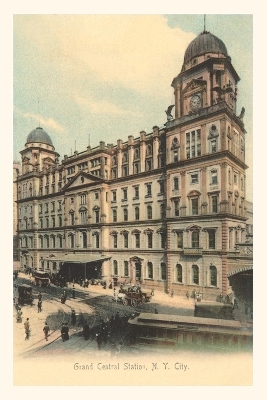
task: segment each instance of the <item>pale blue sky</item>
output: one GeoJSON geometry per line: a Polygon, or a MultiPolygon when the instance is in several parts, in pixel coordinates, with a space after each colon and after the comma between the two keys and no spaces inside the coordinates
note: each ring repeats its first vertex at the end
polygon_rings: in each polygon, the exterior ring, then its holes
{"type": "MultiPolygon", "coordinates": [[[[26,15],[14,15],[13,61],[14,123],[13,159],[20,159],[19,151],[23,149],[28,133],[40,124],[50,136],[55,147],[62,159],[65,154],[71,154],[76,148],[79,152],[85,150],[90,140],[91,147],[97,146],[100,140],[110,143],[116,143],[117,139],[127,140],[129,134],[138,137],[141,130],[151,131],[154,125],[163,126],[166,120],[165,110],[173,101],[172,79],[180,72],[186,47],[204,28],[204,16],[195,14],[174,15],[59,15],[26,15]]],[[[246,161],[250,168],[247,173],[247,198],[252,200],[252,52],[253,37],[252,15],[240,15],[206,14],[206,29],[224,41],[235,68],[240,77],[237,115],[244,105],[246,111],[244,121],[247,132],[246,141],[246,161]]]]}

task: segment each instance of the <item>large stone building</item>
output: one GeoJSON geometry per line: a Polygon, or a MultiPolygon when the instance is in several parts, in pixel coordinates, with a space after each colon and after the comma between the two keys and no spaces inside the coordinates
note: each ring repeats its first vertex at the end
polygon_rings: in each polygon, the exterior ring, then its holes
{"type": "Polygon", "coordinates": [[[230,291],[228,276],[239,261],[238,243],[246,242],[246,197],[245,130],[243,122],[243,113],[236,115],[237,85],[239,79],[223,42],[211,33],[204,31],[190,43],[186,51],[181,71],[172,81],[175,99],[172,117],[171,106],[167,112],[167,121],[161,129],[155,125],[150,133],[141,131],[139,137],[129,136],[127,141],[120,140],[114,145],[101,141],[97,148],[86,147],[85,151],[64,157],[60,163],[50,136],[39,126],[28,135],[25,147],[21,152],[22,160],[22,171],[17,180],[18,227],[21,267],[48,271],[53,274],[63,268],[67,268],[70,280],[77,273],[89,278],[98,274],[105,280],[140,281],[143,286],[165,290],[180,294],[196,289],[206,298],[214,298],[221,293],[226,294],[230,291]]]}

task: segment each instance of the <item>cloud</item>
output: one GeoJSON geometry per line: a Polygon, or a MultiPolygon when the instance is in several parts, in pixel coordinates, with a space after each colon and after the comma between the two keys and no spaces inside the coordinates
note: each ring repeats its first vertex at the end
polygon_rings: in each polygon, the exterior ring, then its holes
{"type": "Polygon", "coordinates": [[[158,94],[162,87],[169,87],[172,78],[179,73],[186,47],[195,36],[193,33],[185,33],[179,28],[171,29],[167,24],[166,18],[161,15],[25,15],[15,16],[15,29],[18,34],[22,38],[36,44],[36,50],[43,60],[49,60],[52,69],[58,67],[62,71],[67,64],[66,74],[83,74],[89,79],[97,79],[112,84],[119,84],[126,88],[144,93],[148,90],[158,94]]]}
{"type": "Polygon", "coordinates": [[[97,101],[93,99],[93,98],[89,96],[83,97],[77,94],[73,96],[73,100],[80,106],[84,107],[94,114],[101,114],[118,115],[122,115],[126,114],[137,117],[141,115],[140,114],[124,109],[122,109],[111,103],[104,100],[97,101]]]}
{"type": "Polygon", "coordinates": [[[22,110],[15,106],[14,111],[21,117],[28,120],[37,122],[36,123],[36,125],[41,126],[49,130],[50,129],[60,133],[65,133],[66,131],[64,127],[58,123],[52,118],[46,118],[40,115],[32,113],[27,112],[23,112],[22,110]]]}

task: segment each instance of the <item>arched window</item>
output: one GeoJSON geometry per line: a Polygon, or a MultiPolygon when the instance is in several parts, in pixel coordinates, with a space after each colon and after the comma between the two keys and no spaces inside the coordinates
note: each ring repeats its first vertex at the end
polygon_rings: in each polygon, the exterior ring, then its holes
{"type": "Polygon", "coordinates": [[[147,278],[149,279],[153,279],[153,264],[152,262],[148,262],[147,265],[147,278]]]}
{"type": "Polygon", "coordinates": [[[41,236],[39,237],[40,243],[40,248],[43,248],[43,236],[41,236]]]}
{"type": "Polygon", "coordinates": [[[114,275],[118,275],[118,264],[117,260],[113,260],[113,273],[114,275]]]}
{"type": "Polygon", "coordinates": [[[74,244],[75,240],[74,239],[74,234],[70,234],[69,238],[70,248],[74,248],[74,244]]]}
{"type": "Polygon", "coordinates": [[[52,248],[55,248],[55,236],[53,235],[51,236],[52,248]]]}
{"type": "Polygon", "coordinates": [[[113,156],[112,161],[112,165],[116,165],[117,163],[117,157],[115,156],[113,156]]]}
{"type": "Polygon", "coordinates": [[[160,264],[161,279],[164,280],[166,280],[167,275],[166,274],[166,265],[164,262],[160,264]]]}
{"type": "Polygon", "coordinates": [[[177,264],[176,267],[176,276],[177,282],[182,283],[182,268],[181,264],[177,264]]]}
{"type": "Polygon", "coordinates": [[[148,248],[153,248],[153,233],[151,232],[147,232],[147,242],[148,248]]]}
{"type": "Polygon", "coordinates": [[[86,232],[82,232],[82,244],[83,248],[87,248],[87,236],[86,232]]]}
{"type": "Polygon", "coordinates": [[[113,234],[113,247],[116,248],[117,248],[117,234],[113,234]]]}
{"type": "Polygon", "coordinates": [[[49,248],[49,236],[46,236],[46,247],[49,248]]]}
{"type": "Polygon", "coordinates": [[[128,261],[124,261],[124,276],[129,276],[129,268],[128,261]]]}
{"type": "Polygon", "coordinates": [[[147,219],[152,219],[152,207],[153,206],[149,205],[147,207],[147,219]]]}
{"type": "Polygon", "coordinates": [[[135,220],[139,220],[139,207],[135,207],[135,220]]]}
{"type": "Polygon", "coordinates": [[[137,147],[134,152],[134,157],[135,159],[139,158],[139,150],[137,147]]]}
{"type": "Polygon", "coordinates": [[[95,248],[99,248],[100,246],[100,239],[99,234],[97,231],[95,234],[95,248]]]}
{"type": "Polygon", "coordinates": [[[124,234],[123,232],[124,242],[124,248],[128,248],[128,234],[126,231],[124,234]]]}
{"type": "Polygon", "coordinates": [[[70,219],[70,225],[74,225],[75,218],[74,217],[74,213],[72,210],[69,215],[70,219]]]}
{"type": "Polygon", "coordinates": [[[213,265],[211,265],[210,268],[210,285],[213,286],[217,286],[217,268],[213,265]]]}
{"type": "Polygon", "coordinates": [[[199,248],[199,231],[193,231],[192,234],[192,248],[199,248]]]}
{"type": "Polygon", "coordinates": [[[196,265],[192,265],[192,280],[193,284],[199,285],[199,267],[196,265]]]}

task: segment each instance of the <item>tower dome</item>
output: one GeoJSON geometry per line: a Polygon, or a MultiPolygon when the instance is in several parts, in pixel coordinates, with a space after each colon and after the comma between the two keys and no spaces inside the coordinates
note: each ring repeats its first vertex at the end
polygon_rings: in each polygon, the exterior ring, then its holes
{"type": "Polygon", "coordinates": [[[222,40],[217,37],[209,32],[203,31],[200,35],[195,38],[188,46],[185,52],[184,59],[184,63],[187,63],[195,57],[202,55],[205,53],[212,53],[221,54],[228,58],[228,55],[226,47],[222,40]]]}
{"type": "Polygon", "coordinates": [[[41,127],[37,127],[36,129],[30,132],[27,138],[26,144],[35,142],[51,145],[49,146],[54,146],[50,137],[41,127]]]}

